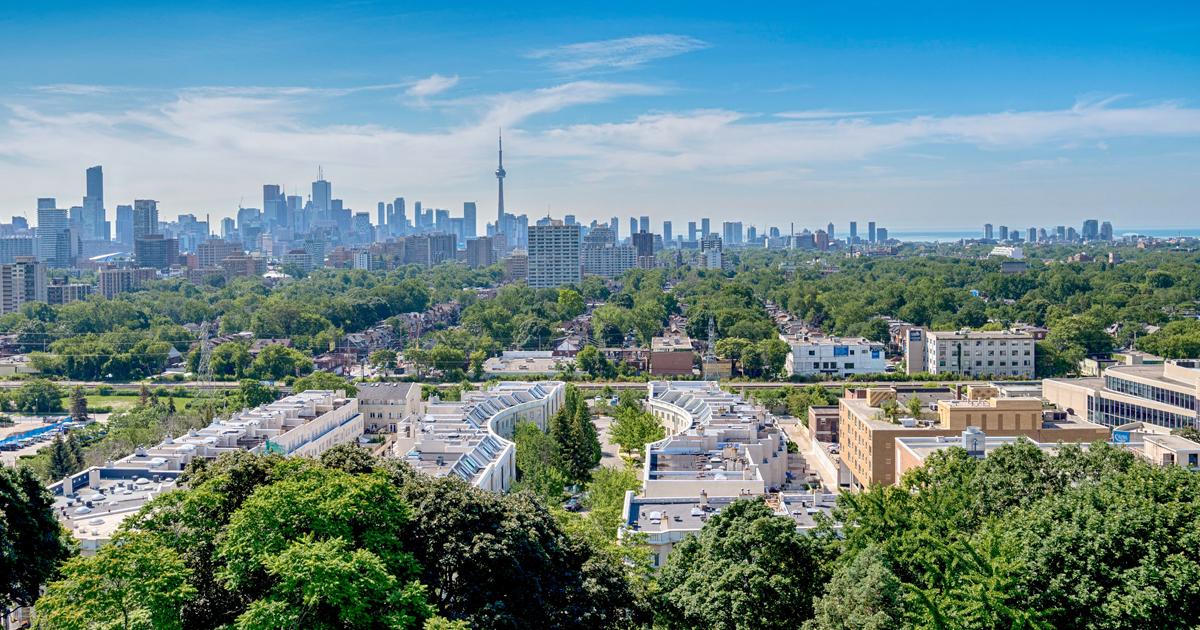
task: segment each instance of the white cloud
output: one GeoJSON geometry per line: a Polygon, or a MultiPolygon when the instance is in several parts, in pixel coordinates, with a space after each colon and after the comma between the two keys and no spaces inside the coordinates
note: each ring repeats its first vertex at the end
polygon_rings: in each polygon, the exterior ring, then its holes
{"type": "Polygon", "coordinates": [[[431,96],[442,92],[453,87],[459,82],[459,78],[457,74],[452,77],[445,77],[435,73],[429,77],[418,81],[405,91],[408,95],[423,98],[431,96]]]}
{"type": "MultiPolygon", "coordinates": [[[[856,162],[945,145],[968,145],[987,150],[1052,150],[1070,142],[1095,146],[1117,137],[1200,137],[1200,110],[1172,102],[1116,108],[1111,102],[1087,101],[1067,109],[954,116],[913,116],[877,122],[863,116],[780,118],[723,109],[645,113],[625,120],[539,126],[538,116],[577,106],[665,92],[664,88],[634,83],[575,81],[552,87],[438,103],[461,114],[469,122],[447,128],[413,131],[379,125],[310,124],[315,96],[328,96],[327,90],[236,88],[187,89],[151,105],[100,112],[89,98],[62,105],[62,95],[7,103],[10,112],[0,123],[0,160],[5,161],[9,185],[0,190],[0,214],[31,210],[36,196],[82,197],[83,168],[103,163],[110,208],[137,198],[159,198],[165,218],[186,212],[228,217],[241,195],[253,195],[265,183],[281,183],[303,195],[319,163],[350,208],[369,211],[379,199],[420,194],[431,205],[442,194],[445,205],[493,188],[496,128],[504,126],[513,205],[525,194],[528,209],[570,199],[578,209],[626,204],[656,206],[663,200],[691,200],[710,184],[733,195],[789,195],[798,180],[848,196],[862,195],[862,176],[837,179],[838,164],[862,173],[856,162]]],[[[913,190],[964,183],[963,163],[956,159],[950,171],[905,184],[913,190]]],[[[1006,177],[1067,162],[1056,157],[1002,169],[1006,177]]]]}
{"type": "Polygon", "coordinates": [[[88,85],[84,84],[51,84],[53,85],[36,86],[34,89],[42,92],[54,94],[77,95],[88,96],[109,94],[120,89],[112,86],[88,85]]]}
{"type": "Polygon", "coordinates": [[[1018,162],[1015,167],[1022,170],[1035,169],[1040,170],[1060,167],[1070,163],[1070,159],[1063,157],[1059,157],[1055,159],[1038,159],[1026,160],[1018,162]]]}
{"type": "Polygon", "coordinates": [[[797,111],[776,113],[775,116],[780,118],[805,120],[812,119],[855,118],[868,117],[873,115],[903,113],[908,110],[890,110],[870,111],[848,112],[841,112],[825,110],[812,110],[810,111],[797,111]]]}
{"type": "Polygon", "coordinates": [[[609,40],[580,43],[536,51],[528,55],[529,58],[545,60],[551,68],[564,73],[575,73],[595,69],[626,69],[656,59],[674,56],[710,47],[708,43],[691,37],[669,34],[656,34],[609,40]]]}

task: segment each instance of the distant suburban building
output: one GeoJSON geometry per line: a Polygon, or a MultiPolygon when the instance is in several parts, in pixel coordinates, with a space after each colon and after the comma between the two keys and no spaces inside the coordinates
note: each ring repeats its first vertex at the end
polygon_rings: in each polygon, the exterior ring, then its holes
{"type": "Polygon", "coordinates": [[[780,338],[791,347],[784,367],[789,376],[808,376],[829,375],[843,378],[852,374],[884,373],[886,369],[885,345],[860,337],[829,337],[781,334],[780,338]]]}
{"type": "Polygon", "coordinates": [[[111,300],[120,293],[127,292],[140,287],[147,281],[154,280],[158,278],[158,270],[153,268],[122,268],[120,269],[102,269],[98,271],[98,293],[111,300]]]}
{"type": "Polygon", "coordinates": [[[93,286],[89,284],[79,283],[69,283],[66,278],[53,278],[48,283],[46,289],[47,293],[46,298],[46,303],[52,305],[61,305],[80,300],[85,300],[92,292],[93,286]]]}
{"type": "Polygon", "coordinates": [[[694,361],[691,340],[686,333],[676,332],[653,338],[651,343],[650,364],[650,373],[656,376],[691,376],[693,372],[694,361]]]}
{"type": "Polygon", "coordinates": [[[914,328],[909,330],[906,345],[906,362],[910,374],[921,372],[970,376],[986,375],[998,377],[1014,377],[1030,379],[1035,378],[1036,350],[1033,335],[1026,332],[1013,330],[993,331],[976,331],[966,328],[956,331],[932,331],[914,328]]]}
{"type": "Polygon", "coordinates": [[[518,249],[513,252],[512,255],[505,260],[506,272],[506,279],[510,281],[524,280],[528,278],[529,261],[526,250],[518,249]]]}

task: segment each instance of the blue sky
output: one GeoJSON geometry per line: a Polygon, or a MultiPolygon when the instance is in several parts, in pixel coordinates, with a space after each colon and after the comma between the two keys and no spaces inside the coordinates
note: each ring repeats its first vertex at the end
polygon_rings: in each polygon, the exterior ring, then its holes
{"type": "Polygon", "coordinates": [[[162,214],[233,215],[238,205],[261,206],[261,184],[278,183],[306,195],[319,164],[346,205],[361,211],[398,196],[458,212],[463,201],[478,201],[481,218],[495,211],[494,145],[497,127],[506,129],[506,207],[532,216],[574,214],[583,220],[648,215],[675,223],[676,233],[701,216],[785,227],[875,221],[895,232],[976,227],[986,221],[1018,227],[1081,223],[1085,217],[1112,221],[1116,230],[1193,227],[1200,198],[1200,10],[1194,3],[1132,9],[1129,4],[999,3],[995,6],[808,3],[773,5],[598,3],[443,4],[207,2],[179,8],[147,3],[64,3],[0,8],[0,160],[9,176],[0,191],[0,215],[32,214],[37,196],[56,196],[60,207],[80,204],[86,166],[105,165],[107,209],[139,197],[159,199],[162,214]]]}

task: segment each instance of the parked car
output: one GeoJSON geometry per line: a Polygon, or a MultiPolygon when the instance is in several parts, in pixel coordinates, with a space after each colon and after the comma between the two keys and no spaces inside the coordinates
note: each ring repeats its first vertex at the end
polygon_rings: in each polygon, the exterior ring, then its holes
{"type": "Polygon", "coordinates": [[[576,497],[572,497],[565,502],[562,506],[564,510],[571,512],[576,512],[581,511],[582,507],[578,498],[576,497]]]}

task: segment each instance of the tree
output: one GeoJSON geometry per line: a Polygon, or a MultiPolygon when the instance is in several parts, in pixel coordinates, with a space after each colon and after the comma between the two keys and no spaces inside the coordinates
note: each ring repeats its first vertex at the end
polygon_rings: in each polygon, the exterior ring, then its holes
{"type": "Polygon", "coordinates": [[[487,356],[485,352],[481,350],[477,350],[470,353],[469,357],[470,361],[470,370],[477,381],[482,379],[484,373],[485,361],[487,356]]]}
{"type": "Polygon", "coordinates": [[[912,417],[919,419],[923,411],[921,399],[914,394],[906,403],[907,410],[912,417]]]}
{"type": "Polygon", "coordinates": [[[150,403],[149,402],[150,392],[148,386],[144,383],[142,383],[139,388],[139,394],[138,392],[139,402],[139,406],[144,406],[150,403]]]}
{"type": "Polygon", "coordinates": [[[76,471],[81,470],[86,467],[86,458],[82,447],[76,435],[76,431],[73,430],[68,432],[66,442],[69,450],[76,463],[76,471]]]}
{"type": "Polygon", "coordinates": [[[559,292],[557,304],[557,311],[560,318],[564,321],[573,319],[584,312],[586,310],[586,306],[581,295],[575,291],[571,290],[563,290],[559,292]]]}
{"type": "Polygon", "coordinates": [[[395,368],[397,359],[397,353],[393,350],[385,350],[374,350],[368,357],[368,363],[377,369],[381,368],[387,371],[395,368]]]}
{"type": "Polygon", "coordinates": [[[246,366],[250,363],[251,359],[247,345],[242,343],[234,342],[226,342],[215,347],[212,351],[210,359],[214,375],[231,376],[239,380],[243,378],[246,366]]]}
{"type": "Polygon", "coordinates": [[[588,518],[591,524],[600,535],[611,540],[616,540],[618,527],[621,523],[621,518],[627,491],[637,491],[641,490],[640,470],[632,466],[627,466],[622,468],[601,467],[594,472],[587,486],[583,503],[588,512],[588,518]]]}
{"type": "Polygon", "coordinates": [[[626,407],[619,408],[609,430],[609,442],[620,446],[621,449],[632,456],[643,452],[646,444],[660,440],[666,437],[666,430],[652,413],[626,407]]]}
{"type": "Polygon", "coordinates": [[[72,420],[77,421],[85,421],[88,416],[88,402],[85,393],[85,388],[82,386],[76,386],[71,391],[69,409],[69,414],[72,420]]]}
{"type": "Polygon", "coordinates": [[[475,488],[456,476],[432,478],[417,474],[402,462],[385,460],[381,465],[387,467],[412,513],[401,536],[421,568],[421,579],[440,615],[448,619],[467,621],[474,630],[528,629],[541,630],[572,628],[603,630],[635,626],[648,622],[648,603],[639,597],[622,561],[586,539],[569,535],[545,504],[529,492],[497,493],[475,488]]]}
{"type": "Polygon", "coordinates": [[[55,383],[45,379],[35,379],[26,383],[17,389],[15,401],[19,411],[35,414],[52,412],[62,410],[63,390],[55,383]]]}
{"type": "Polygon", "coordinates": [[[60,480],[79,471],[80,463],[60,433],[55,435],[49,447],[49,459],[47,473],[49,479],[60,480]]]}
{"type": "Polygon", "coordinates": [[[280,380],[289,375],[298,377],[313,372],[313,361],[300,352],[282,345],[268,345],[259,352],[251,367],[251,373],[254,378],[261,380],[280,380]]]}
{"type": "Polygon", "coordinates": [[[575,357],[578,365],[581,370],[595,377],[601,373],[603,357],[599,352],[597,348],[591,345],[586,345],[575,357]]]}
{"type": "Polygon", "coordinates": [[[355,397],[358,392],[358,387],[341,377],[328,372],[314,372],[308,376],[296,380],[292,386],[292,393],[298,393],[310,390],[345,390],[347,397],[355,397]]]}
{"type": "Polygon", "coordinates": [[[885,554],[875,547],[870,547],[857,555],[836,572],[825,589],[825,593],[814,602],[815,616],[804,623],[803,630],[899,630],[903,627],[904,615],[904,590],[901,583],[891,571],[890,563],[885,554]]]}
{"type": "Polygon", "coordinates": [[[188,582],[190,572],[176,553],[155,544],[148,536],[136,534],[122,534],[111,544],[105,545],[95,556],[74,558],[63,565],[60,579],[49,584],[45,596],[38,602],[34,628],[49,630],[87,630],[97,627],[130,629],[151,628],[169,630],[183,628],[181,609],[193,590],[188,582]]]}
{"type": "Polygon", "coordinates": [[[814,598],[821,593],[826,580],[824,562],[826,553],[817,538],[797,531],[795,523],[790,517],[774,517],[774,510],[760,500],[738,500],[710,518],[698,534],[676,544],[659,575],[663,607],[658,615],[666,628],[717,628],[725,630],[791,629],[814,616],[814,598]]]}
{"type": "Polygon", "coordinates": [[[0,577],[0,608],[5,610],[14,606],[32,606],[39,596],[39,588],[55,574],[60,563],[69,558],[70,550],[62,536],[63,530],[54,514],[54,497],[46,490],[44,485],[28,467],[11,468],[0,465],[0,548],[0,577]]]}
{"type": "Polygon", "coordinates": [[[275,390],[264,385],[258,381],[251,379],[243,379],[240,383],[235,396],[238,404],[248,408],[254,408],[272,402],[276,399],[276,394],[275,390]]]}
{"type": "Polygon", "coordinates": [[[559,451],[559,446],[553,438],[531,421],[522,421],[514,426],[512,439],[516,446],[516,464],[519,477],[513,486],[514,491],[527,490],[551,504],[558,504],[563,500],[564,487],[570,483],[568,475],[563,469],[559,451]]]}
{"type": "Polygon", "coordinates": [[[420,585],[414,581],[418,570],[411,556],[402,549],[403,527],[408,519],[408,510],[394,487],[379,475],[352,475],[341,470],[313,467],[259,489],[232,515],[217,552],[225,565],[225,580],[229,586],[253,599],[236,623],[241,628],[310,627],[413,628],[432,614],[420,585]]]}

